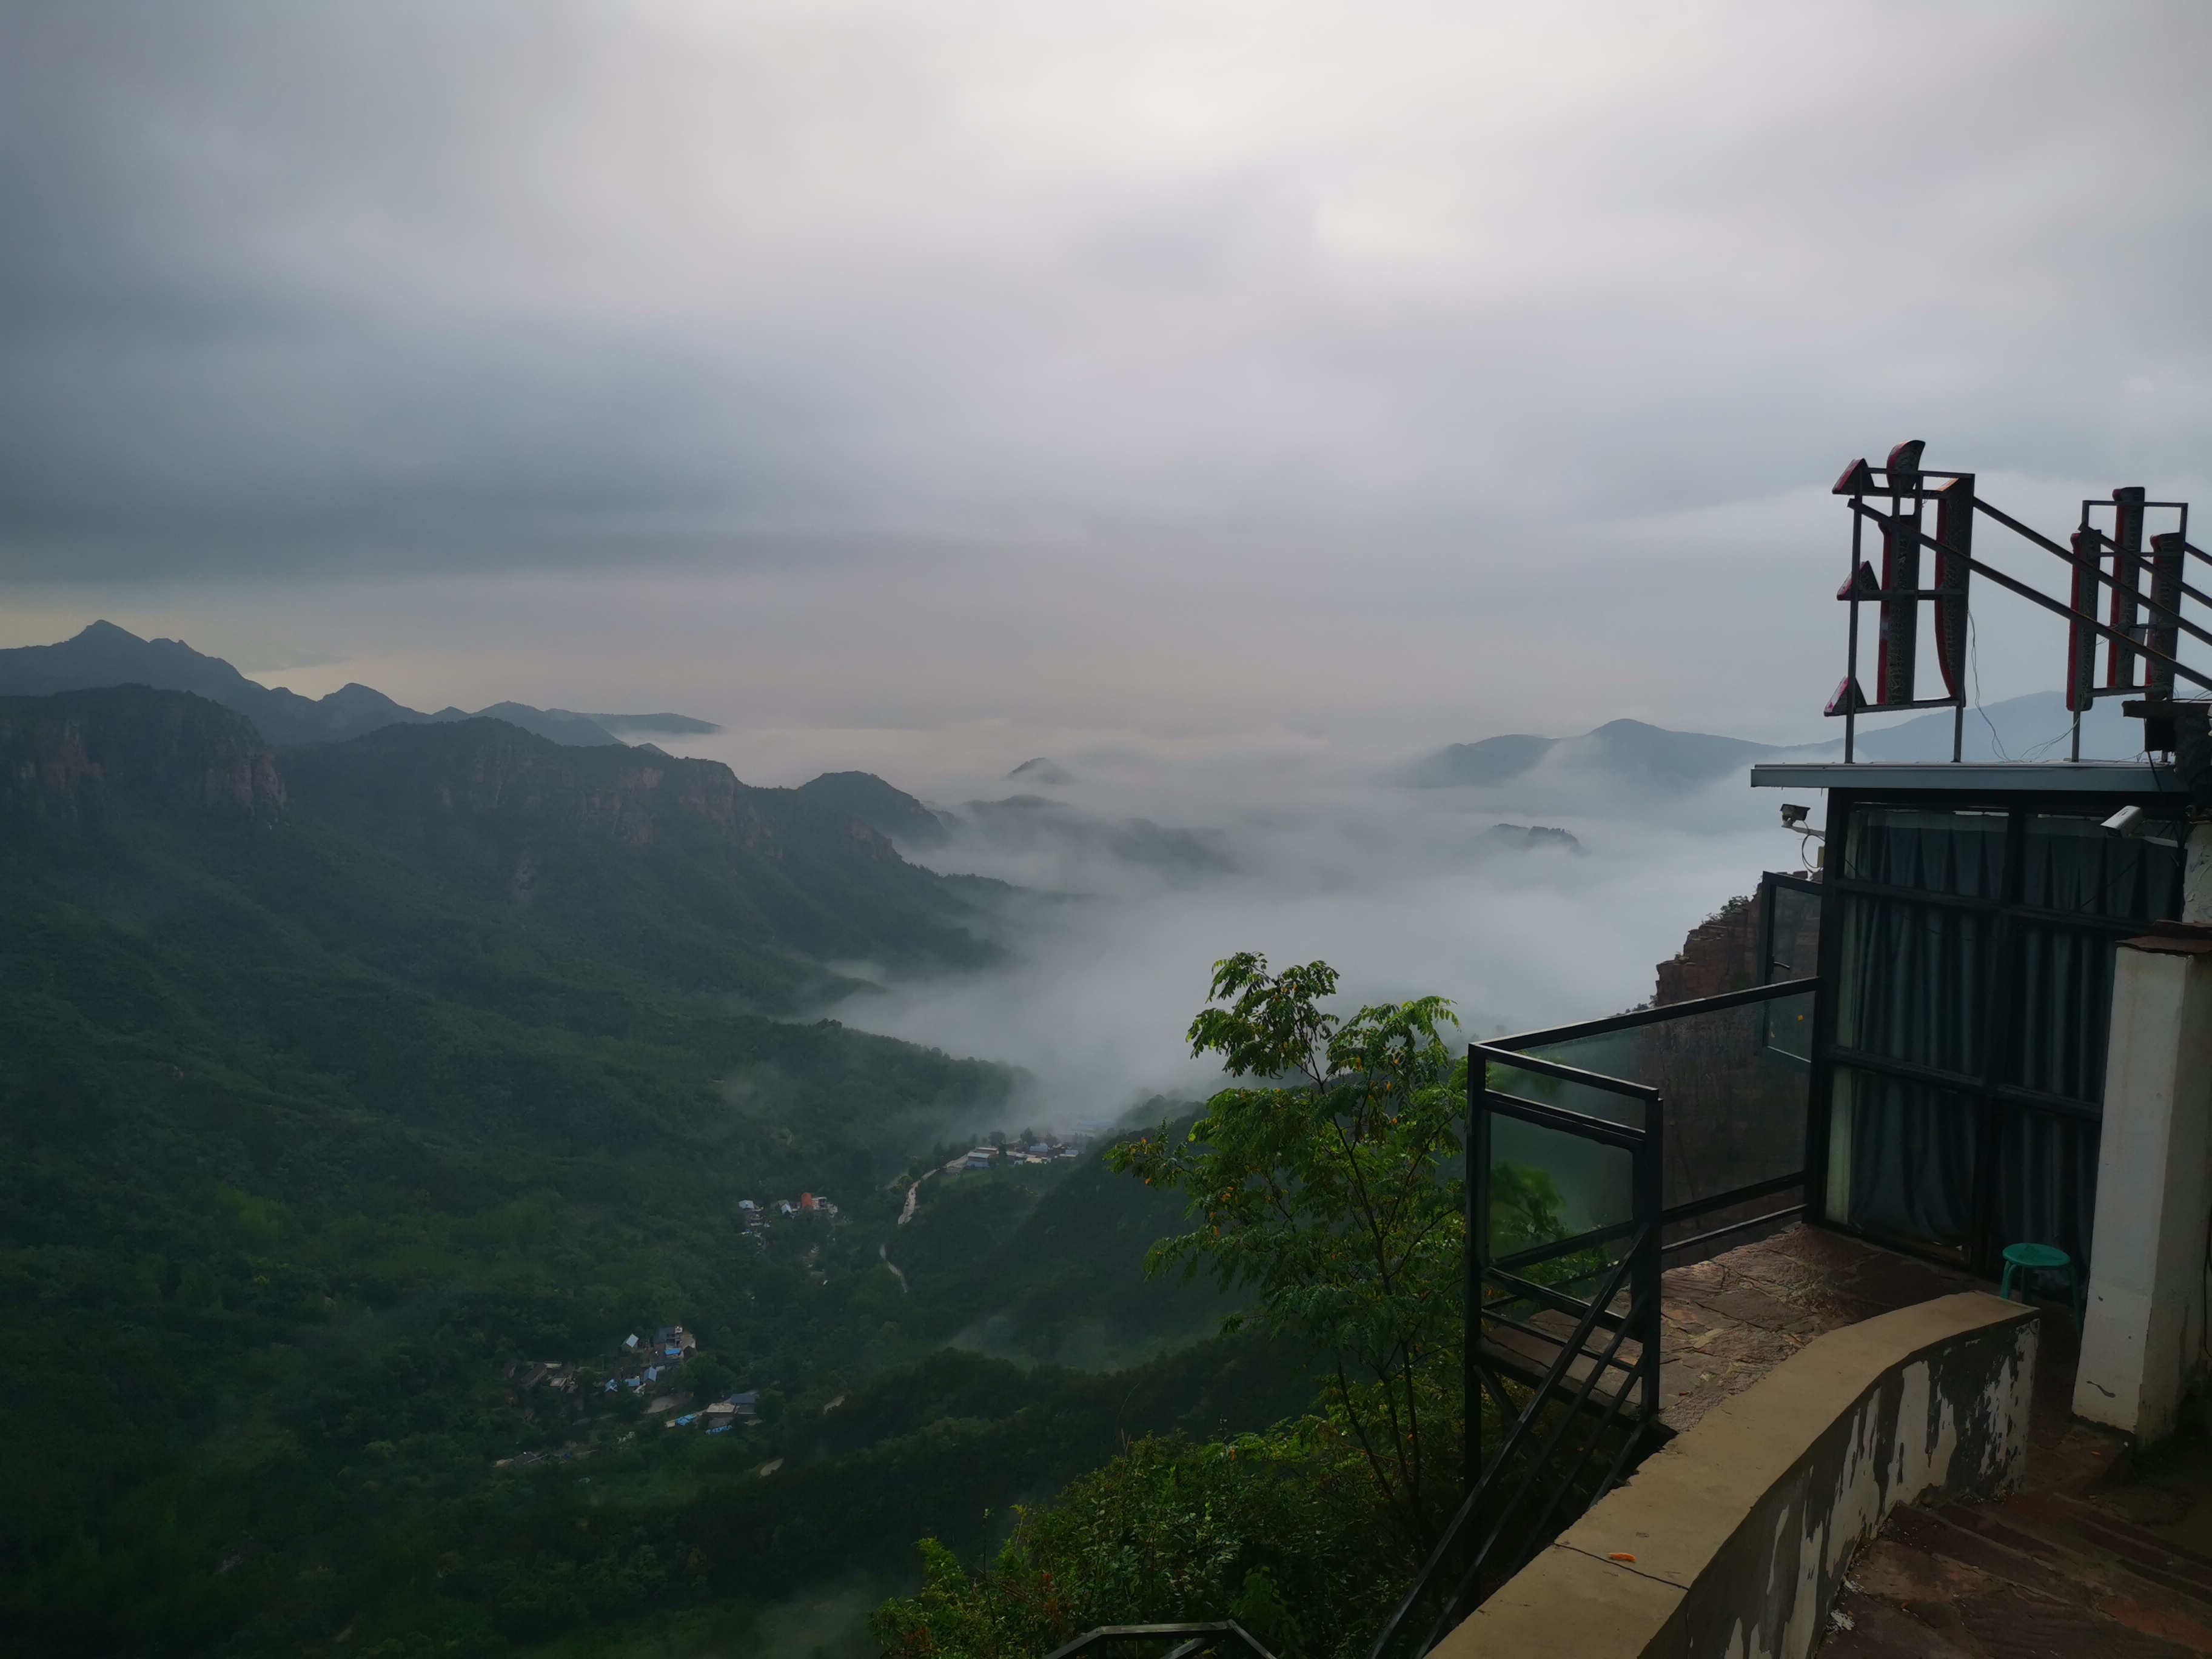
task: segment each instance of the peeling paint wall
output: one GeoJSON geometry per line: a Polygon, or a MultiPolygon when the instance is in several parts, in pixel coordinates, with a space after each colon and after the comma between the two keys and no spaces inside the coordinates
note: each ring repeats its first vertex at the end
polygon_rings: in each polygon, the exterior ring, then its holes
{"type": "Polygon", "coordinates": [[[1646,1461],[1629,1483],[1608,1495],[1437,1646],[1432,1659],[1802,1659],[1821,1632],[1850,1560],[1894,1509],[1931,1494],[1987,1497],[2016,1487],[2024,1474],[2038,1329],[2033,1310],[1977,1291],[1908,1307],[1822,1336],[1646,1461]]]}
{"type": "Polygon", "coordinates": [[[1894,1508],[1933,1492],[1980,1497],[2014,1489],[2023,1474],[2038,1329],[2031,1322],[1953,1343],[1887,1375],[1857,1405],[1817,1438],[1791,1476],[1771,1490],[1705,1571],[1689,1587],[1683,1613],[1687,1654],[1741,1659],[1794,1659],[1810,1652],[1853,1556],[1894,1508]]]}

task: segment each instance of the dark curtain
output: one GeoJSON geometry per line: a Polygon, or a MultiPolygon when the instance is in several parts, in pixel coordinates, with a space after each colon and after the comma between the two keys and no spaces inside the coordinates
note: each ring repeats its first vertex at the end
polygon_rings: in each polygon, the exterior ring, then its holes
{"type": "MultiPolygon", "coordinates": [[[[1995,1245],[2021,1242],[2056,1245],[2086,1266],[2092,1247],[2102,1099],[2115,945],[2110,934],[2022,920],[2016,927],[2015,1036],[2001,1078],[2043,1092],[2081,1102],[2088,1112],[2079,1115],[1999,1103],[1996,1120],[1991,1228],[1995,1245]]],[[[2179,914],[2183,849],[2109,834],[2090,819],[2042,816],[2029,818],[2024,843],[2021,902],[2025,907],[2148,923],[2179,914]]]]}
{"type": "Polygon", "coordinates": [[[2045,1093],[2064,1097],[2093,1107],[2100,1104],[2115,946],[2105,936],[2069,928],[2021,924],[2015,936],[2018,969],[2016,1044],[2008,1080],[2045,1093]]]}
{"type": "Polygon", "coordinates": [[[1934,892],[1993,899],[2000,894],[2008,817],[1999,812],[1893,811],[1869,811],[1852,815],[1844,872],[1850,878],[1934,892]]]}
{"type": "MultiPolygon", "coordinates": [[[[2033,908],[2142,922],[2179,916],[2184,858],[2182,848],[2107,833],[2096,820],[2044,815],[2029,818],[2024,848],[2021,903],[2033,908]]],[[[2170,826],[2177,841],[2184,825],[2170,826]]]]}
{"type": "Polygon", "coordinates": [[[1972,1243],[1976,1176],[1977,1109],[1971,1097],[1862,1071],[1838,1072],[1839,1097],[1848,1090],[1850,1173],[1849,1224],[1875,1236],[1962,1256],[1972,1243]]]}
{"type": "Polygon", "coordinates": [[[1982,1065],[1982,1009],[1990,917],[1984,913],[1853,895],[1844,901],[1845,943],[1837,1041],[1870,1054],[1978,1077],[1982,1065]]]}

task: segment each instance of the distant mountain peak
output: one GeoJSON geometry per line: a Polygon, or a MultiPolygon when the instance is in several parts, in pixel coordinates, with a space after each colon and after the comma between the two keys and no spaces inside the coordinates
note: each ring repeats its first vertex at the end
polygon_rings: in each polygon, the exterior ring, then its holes
{"type": "Polygon", "coordinates": [[[1007,775],[1008,779],[1048,786],[1070,784],[1075,781],[1074,775],[1048,757],[1039,757],[1028,760],[1013,769],[1007,775]]]}
{"type": "Polygon", "coordinates": [[[713,722],[672,712],[631,714],[594,712],[579,716],[593,721],[607,732],[619,736],[634,732],[680,736],[715,734],[726,728],[713,722]]]}
{"type": "Polygon", "coordinates": [[[1540,825],[1533,826],[1501,823],[1494,824],[1476,839],[1479,850],[1504,849],[1516,851],[1554,850],[1581,857],[1584,850],[1578,838],[1563,829],[1540,825]]]}
{"type": "Polygon", "coordinates": [[[579,747],[593,747],[620,744],[621,740],[589,718],[564,710],[539,708],[512,702],[501,702],[469,714],[451,707],[429,718],[439,720],[485,718],[501,720],[558,744],[579,747]]]}
{"type": "Polygon", "coordinates": [[[941,846],[948,838],[945,823],[921,801],[872,774],[861,771],[826,773],[799,787],[798,793],[842,812],[889,838],[917,848],[941,846]]]}
{"type": "Polygon", "coordinates": [[[41,696],[127,684],[196,693],[246,716],[265,739],[276,745],[343,741],[396,724],[418,724],[483,717],[500,720],[566,746],[602,746],[622,742],[602,720],[627,723],[633,729],[690,733],[719,731],[713,724],[676,714],[597,717],[513,702],[500,702],[472,714],[453,707],[430,715],[406,707],[373,688],[353,682],[317,700],[260,684],[222,659],[198,652],[180,640],[143,638],[103,618],[58,644],[0,649],[0,696],[41,696]]]}
{"type": "Polygon", "coordinates": [[[1416,763],[1405,781],[1422,787],[1486,787],[1511,781],[1549,759],[1579,768],[1628,774],[1666,789],[1686,788],[1717,780],[1763,756],[1777,752],[1777,746],[1713,734],[1674,731],[1634,719],[1616,719],[1577,738],[1558,739],[1528,734],[1507,734],[1470,744],[1454,744],[1416,763]]]}
{"type": "Polygon", "coordinates": [[[1506,781],[1534,768],[1559,740],[1532,734],[1504,734],[1467,744],[1453,744],[1415,763],[1406,781],[1419,787],[1446,787],[1464,785],[1482,786],[1506,781]]]}

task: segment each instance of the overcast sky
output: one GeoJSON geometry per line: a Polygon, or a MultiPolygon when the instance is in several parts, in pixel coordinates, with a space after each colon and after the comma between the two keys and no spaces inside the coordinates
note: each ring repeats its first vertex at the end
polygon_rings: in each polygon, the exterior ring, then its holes
{"type": "MultiPolygon", "coordinates": [[[[2124,483],[2209,497],[2212,13],[2201,4],[1602,4],[630,3],[0,4],[0,645],[58,638],[97,615],[223,653],[265,679],[316,693],[360,678],[410,702],[678,707],[776,738],[797,775],[866,752],[997,757],[1085,731],[1174,741],[1271,732],[1395,750],[1510,729],[1574,732],[1620,714],[1759,738],[1808,738],[1839,671],[1844,519],[1826,489],[1847,460],[1914,435],[2002,501],[2063,530],[2078,496],[2124,483]]],[[[2050,635],[1992,599],[1980,611],[1988,696],[2057,685],[2050,635]]]]}

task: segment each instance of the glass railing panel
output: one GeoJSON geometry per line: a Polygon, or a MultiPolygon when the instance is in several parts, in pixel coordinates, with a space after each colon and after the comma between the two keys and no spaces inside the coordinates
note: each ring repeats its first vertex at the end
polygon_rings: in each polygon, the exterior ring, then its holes
{"type": "MultiPolygon", "coordinates": [[[[1620,1091],[1524,1070],[1495,1060],[1489,1062],[1489,1087],[1511,1097],[1639,1129],[1644,1126],[1645,1110],[1642,1099],[1620,1091]]],[[[1638,1033],[1628,1031],[1547,1044],[1525,1050],[1528,1054],[1603,1077],[1629,1079],[1638,1051],[1638,1033]]]]}
{"type": "Polygon", "coordinates": [[[1629,1221],[1633,1216],[1633,1157],[1626,1149],[1498,1113],[1490,1117],[1491,1254],[1493,1260],[1629,1221]]]}
{"type": "Polygon", "coordinates": [[[1764,892],[1773,910],[1765,927],[1766,960],[1759,981],[1765,984],[1817,975],[1823,894],[1775,879],[1764,884],[1764,892]]]}
{"type": "MultiPolygon", "coordinates": [[[[1550,1043],[1528,1052],[1547,1060],[1658,1089],[1664,1103],[1664,1193],[1669,1208],[1793,1174],[1803,1168],[1809,1094],[1813,993],[1808,992],[1719,1010],[1697,1012],[1626,1030],[1550,1043]]],[[[1594,1102],[1603,1091],[1588,1085],[1562,1085],[1561,1103],[1641,1127],[1642,1103],[1615,1094],[1601,1111],[1594,1102]]]]}
{"type": "Polygon", "coordinates": [[[1805,993],[1759,1005],[1763,1012],[1765,1025],[1760,1039],[1763,1048],[1770,1054],[1793,1061],[1801,1066],[1809,1067],[1812,1060],[1814,999],[1813,993],[1805,993]]]}

